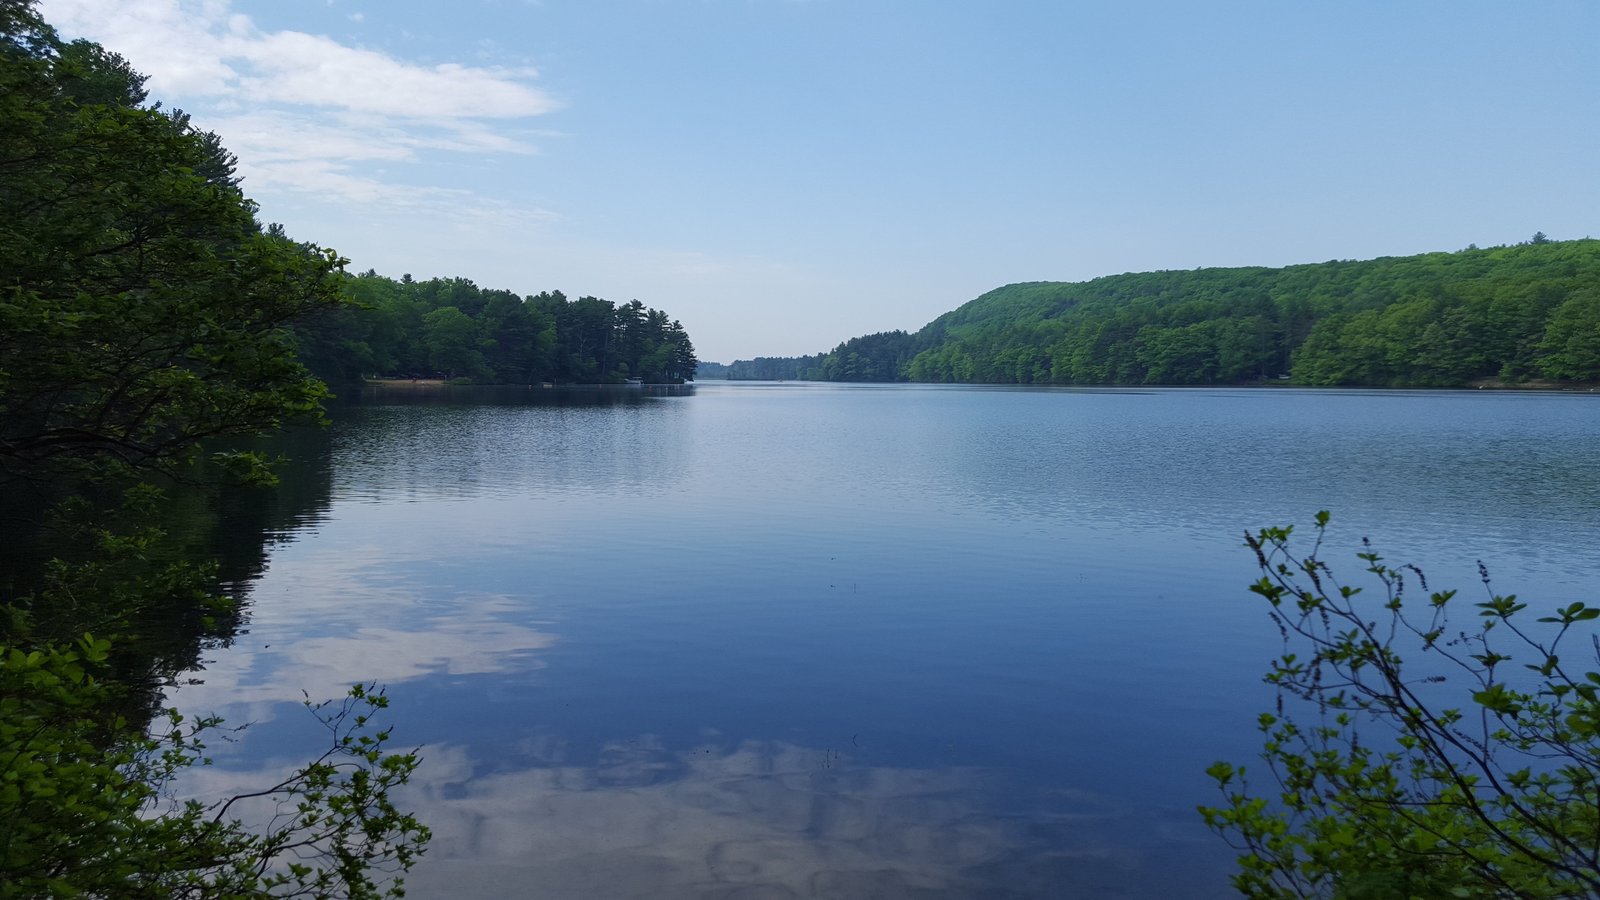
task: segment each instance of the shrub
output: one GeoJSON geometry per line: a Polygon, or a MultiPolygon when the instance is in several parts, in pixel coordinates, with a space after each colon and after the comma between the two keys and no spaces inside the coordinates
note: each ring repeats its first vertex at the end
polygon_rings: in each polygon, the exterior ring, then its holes
{"type": "Polygon", "coordinates": [[[119,687],[95,676],[108,657],[110,642],[85,635],[72,646],[0,651],[0,882],[0,897],[79,896],[185,898],[280,896],[372,898],[403,895],[402,875],[422,852],[429,830],[391,804],[388,792],[406,782],[419,761],[417,754],[388,752],[389,729],[375,730],[371,716],[388,704],[385,694],[371,686],[355,686],[341,703],[306,704],[329,729],[330,744],[320,756],[275,785],[210,804],[171,798],[176,779],[191,766],[208,764],[205,739],[222,725],[216,718],[188,720],[172,709],[150,732],[131,726],[117,714],[119,687]],[[251,804],[266,805],[265,828],[251,828],[237,817],[251,804]]]}
{"type": "Polygon", "coordinates": [[[1233,883],[1246,895],[1260,897],[1568,897],[1600,894],[1600,701],[1600,641],[1592,631],[1600,610],[1575,602],[1531,623],[1516,596],[1495,594],[1480,563],[1485,595],[1471,628],[1452,626],[1446,616],[1461,605],[1451,590],[1413,598],[1410,585],[1429,591],[1421,569],[1389,566],[1369,545],[1359,557],[1380,590],[1375,597],[1339,582],[1318,555],[1329,519],[1326,512],[1317,514],[1315,540],[1305,556],[1291,548],[1291,528],[1269,528],[1247,537],[1263,575],[1250,589],[1267,600],[1285,645],[1265,679],[1278,689],[1278,709],[1260,717],[1265,768],[1279,790],[1266,795],[1254,790],[1244,767],[1219,761],[1208,770],[1224,795],[1220,806],[1200,808],[1207,824],[1243,852],[1233,883]],[[1559,655],[1580,638],[1576,665],[1559,655]]]}

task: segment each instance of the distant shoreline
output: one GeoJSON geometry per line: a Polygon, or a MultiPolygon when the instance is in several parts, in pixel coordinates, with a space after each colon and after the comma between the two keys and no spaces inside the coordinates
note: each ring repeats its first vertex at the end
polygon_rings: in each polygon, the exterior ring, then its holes
{"type": "Polygon", "coordinates": [[[1395,385],[1313,385],[1275,380],[1220,384],[1041,383],[1020,384],[1013,382],[932,382],[900,381],[860,382],[793,379],[710,378],[694,383],[703,384],[775,383],[863,385],[867,384],[1030,388],[1051,389],[1126,389],[1134,390],[1167,389],[1199,390],[1232,388],[1277,390],[1386,391],[1404,390],[1415,391],[1450,391],[1483,390],[1537,392],[1566,392],[1593,393],[1600,392],[1600,382],[1573,382],[1542,380],[1510,382],[1493,379],[1478,379],[1464,384],[1443,386],[1395,385]]]}
{"type": "Polygon", "coordinates": [[[490,387],[539,388],[551,389],[582,388],[679,387],[696,383],[691,381],[680,384],[668,382],[636,384],[616,383],[566,383],[558,384],[549,382],[531,383],[457,383],[449,379],[433,378],[378,378],[368,377],[361,379],[360,385],[370,386],[408,388],[466,387],[471,388],[490,387]]]}
{"type": "MultiPolygon", "coordinates": [[[[1544,380],[1509,382],[1496,379],[1479,379],[1463,385],[1452,387],[1401,387],[1366,385],[1337,386],[1342,390],[1475,390],[1565,392],[1600,393],[1600,382],[1568,382],[1544,380]]],[[[411,389],[450,387],[538,387],[551,389],[562,388],[625,388],[629,385],[609,383],[581,384],[452,384],[448,379],[432,378],[363,378],[362,385],[411,389]]],[[[1328,388],[1333,386],[1310,386],[1284,382],[1268,381],[1230,385],[1018,385],[1036,387],[1199,387],[1328,388]]],[[[742,381],[759,381],[759,379],[708,379],[714,382],[738,383],[742,381]]],[[[820,384],[866,384],[878,382],[813,382],[820,384]]],[[[968,384],[974,386],[986,386],[982,382],[962,383],[944,382],[948,384],[968,384]]],[[[914,384],[920,382],[881,382],[890,383],[914,384]]]]}
{"type": "Polygon", "coordinates": [[[1497,379],[1478,379],[1465,385],[1470,389],[1541,391],[1591,392],[1600,391],[1600,382],[1574,382],[1543,380],[1530,380],[1522,382],[1508,382],[1497,379]]]}
{"type": "Polygon", "coordinates": [[[400,378],[363,378],[361,382],[365,385],[405,387],[435,387],[448,386],[448,381],[444,379],[432,378],[404,379],[400,378]]]}

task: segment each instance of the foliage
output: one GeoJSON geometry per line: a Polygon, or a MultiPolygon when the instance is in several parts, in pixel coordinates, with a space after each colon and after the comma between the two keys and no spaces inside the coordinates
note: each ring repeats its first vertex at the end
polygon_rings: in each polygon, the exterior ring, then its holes
{"type": "Polygon", "coordinates": [[[723,368],[723,377],[732,380],[821,380],[821,366],[827,354],[817,354],[812,356],[792,357],[757,357],[750,360],[737,360],[723,368]]]}
{"type": "Polygon", "coordinates": [[[906,367],[919,348],[914,336],[899,330],[856,337],[842,343],[828,353],[811,356],[784,358],[759,357],[752,360],[739,360],[727,366],[722,376],[735,380],[801,380],[859,382],[894,382],[907,380],[906,367]]]}
{"type": "Polygon", "coordinates": [[[119,57],[87,42],[63,43],[25,4],[8,3],[0,27],[0,280],[0,477],[48,478],[89,467],[176,471],[206,439],[273,430],[288,419],[315,419],[325,389],[293,357],[286,326],[299,317],[340,304],[339,258],[331,251],[290,241],[277,229],[262,230],[232,175],[232,161],[213,135],[195,130],[184,114],[144,105],[143,80],[119,57]]]}
{"type": "Polygon", "coordinates": [[[1266,679],[1279,690],[1278,710],[1260,717],[1267,771],[1280,790],[1264,796],[1253,791],[1244,768],[1220,762],[1209,769],[1224,795],[1221,806],[1201,808],[1207,823],[1244,852],[1234,884],[1249,896],[1430,897],[1568,897],[1600,894],[1600,642],[1592,631],[1600,610],[1575,602],[1531,623],[1516,596],[1494,594],[1483,570],[1486,596],[1468,630],[1451,625],[1446,614],[1460,605],[1451,590],[1414,598],[1408,587],[1429,591],[1420,569],[1391,566],[1369,548],[1359,555],[1382,592],[1369,601],[1360,588],[1341,584],[1318,554],[1329,517],[1321,512],[1314,544],[1305,556],[1290,547],[1291,528],[1269,528],[1246,538],[1264,574],[1251,590],[1267,599],[1285,647],[1266,679]],[[1579,638],[1578,663],[1562,656],[1579,638]]]}
{"type": "Polygon", "coordinates": [[[1573,294],[1553,310],[1539,348],[1543,352],[1538,361],[1539,370],[1547,377],[1561,379],[1593,379],[1600,370],[1600,285],[1573,294]]]}
{"type": "Polygon", "coordinates": [[[1600,295],[1600,240],[1554,242],[1541,236],[1523,245],[1361,261],[1335,261],[1274,269],[1257,267],[1125,274],[1078,283],[1030,282],[998,288],[934,320],[915,334],[893,332],[854,339],[822,356],[732,362],[730,377],[1032,384],[1234,384],[1284,380],[1307,384],[1452,386],[1487,378],[1518,380],[1533,376],[1582,381],[1600,380],[1600,353],[1595,344],[1596,297],[1600,295]]]}
{"type": "Polygon", "coordinates": [[[372,716],[388,704],[383,693],[370,686],[355,686],[341,704],[306,705],[326,725],[331,743],[317,758],[266,789],[209,804],[173,801],[168,795],[187,768],[208,764],[205,739],[221,725],[215,718],[190,721],[170,710],[163,728],[148,734],[111,715],[118,687],[96,676],[109,656],[110,642],[85,635],[69,648],[0,652],[0,758],[7,760],[0,777],[0,897],[81,896],[176,898],[299,896],[370,898],[402,895],[402,881],[389,875],[409,868],[428,838],[427,829],[392,805],[388,791],[406,783],[419,761],[417,754],[388,751],[389,729],[375,729],[372,716]],[[265,828],[248,825],[240,817],[250,806],[265,828]]]}
{"type": "Polygon", "coordinates": [[[559,291],[521,297],[509,291],[484,289],[465,278],[395,281],[371,271],[345,280],[344,291],[355,307],[313,318],[298,329],[300,357],[318,373],[334,381],[347,381],[369,374],[404,377],[440,376],[492,383],[529,384],[542,382],[607,383],[637,377],[656,384],[692,380],[697,365],[692,344],[680,323],[636,300],[619,305],[590,296],[570,301],[559,291]]]}

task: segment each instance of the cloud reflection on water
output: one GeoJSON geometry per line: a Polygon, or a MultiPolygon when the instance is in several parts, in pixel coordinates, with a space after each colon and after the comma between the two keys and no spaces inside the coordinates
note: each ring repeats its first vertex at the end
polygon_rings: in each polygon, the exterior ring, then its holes
{"type": "Polygon", "coordinates": [[[507,613],[517,607],[509,597],[462,597],[453,609],[433,615],[387,616],[387,622],[371,609],[370,624],[354,624],[342,631],[284,641],[273,651],[270,631],[265,644],[218,655],[192,682],[183,686],[168,700],[186,710],[225,712],[229,721],[263,722],[273,718],[278,707],[307,695],[314,700],[342,697],[354,682],[391,685],[433,675],[472,675],[532,670],[545,665],[533,655],[555,643],[557,636],[508,620],[507,613]]]}
{"type": "MultiPolygon", "coordinates": [[[[664,898],[902,898],[1010,897],[1223,896],[1226,882],[1196,883],[1194,861],[1173,859],[1192,847],[1209,847],[1209,838],[1185,810],[1134,810],[1086,792],[1015,793],[1002,773],[976,768],[923,769],[857,765],[837,751],[766,740],[672,751],[650,736],[608,744],[593,765],[551,764],[483,772],[464,745],[430,747],[414,783],[399,799],[435,832],[428,853],[406,881],[412,897],[664,898]],[[1001,809],[994,798],[1010,795],[1025,809],[1001,809]],[[1187,873],[1180,883],[1167,871],[1187,873]]],[[[280,774],[280,765],[258,772],[206,770],[189,788],[206,796],[222,796],[280,774]]],[[[545,745],[545,752],[560,758],[561,748],[545,745]]]]}

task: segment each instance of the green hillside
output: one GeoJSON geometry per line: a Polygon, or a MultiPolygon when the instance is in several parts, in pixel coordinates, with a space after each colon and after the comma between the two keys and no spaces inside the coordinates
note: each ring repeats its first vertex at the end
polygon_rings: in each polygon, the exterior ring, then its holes
{"type": "MultiPolygon", "coordinates": [[[[1483,379],[1600,381],[1600,240],[1552,242],[1537,234],[1532,242],[1515,246],[1360,261],[1337,261],[1280,268],[1223,268],[1116,275],[1079,283],[1033,282],[997,288],[938,318],[916,333],[892,332],[852,339],[827,354],[790,360],[762,359],[765,372],[791,369],[775,377],[839,380],[1041,384],[1238,384],[1282,379],[1313,385],[1452,386],[1483,379]]],[[[749,373],[749,362],[730,365],[729,377],[764,377],[749,373]]]]}

